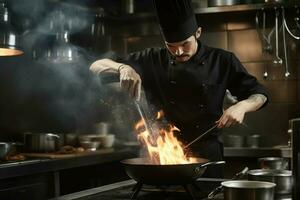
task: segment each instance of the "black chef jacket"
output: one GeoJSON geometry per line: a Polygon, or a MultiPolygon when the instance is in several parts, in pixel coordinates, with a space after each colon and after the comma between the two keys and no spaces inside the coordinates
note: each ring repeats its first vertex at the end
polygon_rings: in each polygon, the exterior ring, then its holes
{"type": "MultiPolygon", "coordinates": [[[[247,73],[245,69],[237,58],[233,53],[220,49],[208,47],[198,42],[198,49],[195,55],[189,61],[182,63],[176,61],[166,48],[150,48],[142,51],[129,54],[126,58],[118,61],[128,64],[133,67],[141,77],[143,87],[145,91],[148,102],[163,110],[168,121],[172,123],[181,130],[180,139],[185,143],[191,141],[214,125],[216,120],[221,117],[223,110],[223,100],[227,89],[240,100],[246,99],[253,94],[262,94],[268,96],[262,86],[258,83],[256,78],[247,73]]],[[[206,137],[203,142],[193,145],[192,149],[200,150],[201,156],[214,160],[222,159],[222,144],[216,139],[221,130],[215,130],[212,136],[206,137]]]]}

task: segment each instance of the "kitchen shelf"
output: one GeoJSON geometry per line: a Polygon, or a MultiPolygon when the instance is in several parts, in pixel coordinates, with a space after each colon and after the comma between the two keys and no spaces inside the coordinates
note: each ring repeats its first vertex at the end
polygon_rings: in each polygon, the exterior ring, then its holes
{"type": "Polygon", "coordinates": [[[253,11],[263,9],[268,9],[276,7],[280,7],[282,6],[290,8],[292,7],[299,6],[300,4],[300,3],[294,3],[296,2],[292,3],[267,3],[249,4],[244,4],[228,6],[209,7],[205,8],[200,8],[195,5],[195,10],[194,10],[196,14],[202,14],[217,13],[234,12],[253,11]]]}
{"type": "MultiPolygon", "coordinates": [[[[195,14],[204,14],[223,13],[244,12],[260,10],[261,9],[271,9],[275,7],[281,7],[283,6],[287,8],[299,7],[300,6],[300,2],[290,2],[288,3],[266,3],[248,4],[244,4],[228,6],[207,7],[199,7],[198,3],[193,3],[195,14]]],[[[114,20],[126,20],[124,21],[131,20],[139,20],[154,19],[156,15],[152,12],[135,12],[137,13],[118,15],[114,15],[106,16],[106,18],[114,20]]]]}

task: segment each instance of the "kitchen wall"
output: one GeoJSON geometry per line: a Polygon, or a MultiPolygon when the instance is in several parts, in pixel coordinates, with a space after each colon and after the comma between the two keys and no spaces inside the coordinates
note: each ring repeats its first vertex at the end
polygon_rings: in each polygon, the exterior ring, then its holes
{"type": "MultiPolygon", "coordinates": [[[[260,134],[262,139],[262,145],[267,146],[282,145],[287,144],[288,140],[287,128],[289,119],[300,116],[300,63],[299,59],[300,51],[300,42],[292,38],[286,32],[288,60],[289,69],[291,76],[287,78],[283,75],[285,74],[284,65],[276,65],[272,63],[275,56],[275,34],[271,37],[271,41],[274,51],[272,54],[262,53],[262,44],[255,25],[255,19],[256,11],[241,12],[210,14],[197,14],[198,23],[202,28],[202,32],[201,41],[205,44],[213,47],[222,48],[234,52],[243,64],[250,74],[254,75],[265,87],[269,93],[269,102],[268,106],[254,113],[247,114],[244,121],[247,127],[242,125],[226,129],[223,134],[239,134],[245,136],[255,134],[260,134]],[[264,78],[265,67],[267,69],[268,77],[264,78]]],[[[124,22],[111,24],[112,32],[112,49],[121,54],[137,51],[147,47],[156,46],[163,46],[163,40],[159,33],[159,29],[154,18],[148,17],[137,17],[137,18],[125,20],[124,22]]],[[[267,11],[266,32],[269,33],[274,24],[274,9],[267,11]]],[[[282,59],[284,55],[283,48],[282,31],[279,31],[279,54],[282,59]]],[[[293,16],[294,10],[289,10],[289,21],[293,16]]],[[[261,12],[259,18],[261,20],[261,12]]]]}
{"type": "MultiPolygon", "coordinates": [[[[79,63],[71,66],[50,66],[32,59],[32,44],[39,26],[34,25],[45,22],[51,11],[41,1],[31,0],[25,6],[17,0],[13,0],[18,7],[11,6],[13,12],[16,17],[14,21],[21,32],[27,29],[22,35],[26,48],[26,55],[15,58],[0,58],[1,71],[0,76],[0,140],[22,140],[20,133],[28,131],[43,132],[47,131],[60,132],[72,132],[82,129],[85,133],[97,121],[111,121],[114,125],[114,132],[126,139],[134,139],[134,135],[131,134],[132,126],[136,118],[131,105],[123,109],[122,104],[129,101],[123,95],[113,98],[120,94],[111,93],[99,83],[97,78],[90,74],[88,68],[93,60],[105,56],[107,51],[113,51],[121,55],[153,46],[163,46],[163,41],[155,18],[152,13],[152,8],[148,0],[136,1],[135,15],[122,15],[129,10],[124,9],[123,1],[72,1],[84,6],[90,6],[93,18],[98,6],[103,7],[108,17],[95,20],[86,20],[89,24],[85,29],[72,33],[71,40],[83,53],[79,63]],[[104,99],[111,104],[107,106],[102,100],[104,99]],[[35,9],[30,12],[32,6],[35,5],[35,9]]],[[[288,119],[300,116],[300,63],[299,59],[300,43],[287,35],[288,46],[289,64],[291,74],[290,78],[284,78],[284,66],[275,66],[271,63],[275,55],[266,55],[262,53],[261,41],[255,27],[255,17],[256,11],[201,14],[196,15],[203,32],[200,40],[207,45],[228,50],[235,53],[250,73],[255,76],[269,90],[270,102],[267,107],[257,112],[247,114],[245,121],[248,128],[240,126],[224,130],[225,134],[235,134],[248,135],[256,133],[263,136],[264,145],[270,146],[287,143],[288,138],[287,132],[288,119]],[[267,79],[262,78],[265,66],[269,75],[267,79]]],[[[269,10],[267,14],[267,34],[274,25],[274,10],[269,10]]],[[[294,16],[294,10],[286,11],[290,21],[294,16]]],[[[280,56],[283,57],[282,39],[279,40],[280,56]]],[[[275,42],[273,34],[271,42],[274,48],[275,42]]]]}

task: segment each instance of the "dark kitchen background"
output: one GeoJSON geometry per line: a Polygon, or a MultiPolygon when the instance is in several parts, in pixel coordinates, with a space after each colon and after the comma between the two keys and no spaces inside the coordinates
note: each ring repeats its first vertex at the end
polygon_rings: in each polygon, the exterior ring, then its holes
{"type": "MultiPolygon", "coordinates": [[[[36,132],[58,132],[62,133],[79,131],[88,132],[94,123],[101,121],[109,121],[117,126],[123,124],[116,132],[130,132],[132,122],[126,122],[122,117],[122,106],[122,102],[117,102],[114,106],[121,114],[114,114],[109,106],[105,106],[101,100],[109,95],[98,79],[89,72],[89,65],[95,60],[102,57],[105,53],[113,51],[120,55],[139,50],[152,46],[164,46],[155,17],[152,13],[151,1],[147,0],[132,1],[126,0],[103,1],[99,0],[79,1],[59,1],[51,0],[47,1],[33,0],[28,1],[10,0],[8,4],[12,22],[21,36],[22,46],[25,51],[24,55],[17,57],[1,57],[0,89],[0,137],[1,141],[12,140],[22,140],[21,133],[29,131],[36,132]],[[75,61],[68,63],[52,63],[45,60],[44,54],[55,42],[56,35],[62,31],[68,31],[71,43],[79,57],[75,61]]],[[[248,127],[240,126],[226,130],[224,134],[237,133],[245,135],[254,134],[261,134],[265,145],[270,146],[287,143],[288,137],[286,133],[289,119],[299,116],[300,84],[299,42],[287,34],[287,46],[288,60],[291,76],[287,78],[284,75],[284,65],[279,66],[272,64],[275,54],[275,34],[270,38],[273,49],[273,54],[262,53],[262,44],[255,25],[255,17],[257,10],[240,12],[204,13],[198,12],[197,16],[199,24],[203,30],[201,39],[205,44],[234,52],[248,70],[252,74],[268,89],[270,96],[270,104],[264,109],[258,112],[247,114],[245,121],[248,127]],[[266,67],[268,72],[268,76],[265,80],[263,74],[266,67]]],[[[269,8],[266,12],[266,33],[269,33],[274,24],[274,10],[269,8]]],[[[290,22],[296,15],[296,11],[293,7],[285,12],[290,22]]],[[[283,57],[282,35],[279,31],[279,55],[283,57]]],[[[207,6],[204,1],[195,1],[193,5],[201,11],[201,6],[207,6]]],[[[262,16],[261,12],[259,18],[261,25],[262,16]]]]}
{"type": "MultiPolygon", "coordinates": [[[[12,24],[19,34],[24,54],[16,57],[0,57],[0,142],[23,142],[24,132],[43,133],[64,133],[95,134],[95,123],[106,122],[110,124],[109,132],[116,136],[114,149],[110,152],[66,159],[42,159],[29,167],[26,163],[13,166],[1,161],[0,180],[0,195],[12,195],[9,199],[16,199],[13,195],[26,199],[40,199],[62,195],[123,180],[128,179],[119,161],[131,157],[138,156],[138,145],[118,149],[116,145],[137,140],[132,128],[138,119],[137,112],[130,98],[119,92],[116,86],[103,84],[100,79],[89,71],[90,64],[100,58],[114,55],[122,55],[154,46],[165,46],[153,11],[151,0],[6,0],[12,24]],[[68,60],[59,60],[54,54],[59,45],[71,49],[65,56],[68,60]]],[[[240,0],[241,5],[222,7],[215,6],[209,7],[210,0],[192,0],[199,24],[202,28],[201,40],[204,44],[234,52],[251,74],[255,76],[269,91],[269,105],[263,109],[246,115],[244,124],[225,129],[223,136],[238,135],[243,136],[260,135],[260,148],[225,148],[225,160],[230,164],[225,166],[229,178],[244,166],[247,160],[257,165],[257,158],[271,155],[274,149],[265,147],[272,147],[280,145],[287,147],[289,136],[287,132],[289,119],[300,117],[300,42],[286,33],[288,64],[290,76],[285,76],[285,65],[272,64],[275,58],[275,32],[271,32],[275,24],[275,4],[263,3],[263,0],[240,0]],[[266,36],[270,35],[269,41],[273,51],[263,51],[267,46],[262,41],[263,10],[266,14],[266,36]],[[256,25],[256,16],[258,16],[259,30],[256,25]],[[268,76],[264,77],[266,71],[268,76]]],[[[285,7],[286,19],[292,33],[299,36],[299,1],[281,1],[285,7]]],[[[282,31],[279,27],[279,56],[284,59],[284,49],[282,31]]],[[[281,9],[279,5],[279,25],[283,23],[281,9]]],[[[230,101],[226,99],[223,106],[230,106],[230,101]]],[[[38,161],[29,159],[23,162],[38,161]]]]}

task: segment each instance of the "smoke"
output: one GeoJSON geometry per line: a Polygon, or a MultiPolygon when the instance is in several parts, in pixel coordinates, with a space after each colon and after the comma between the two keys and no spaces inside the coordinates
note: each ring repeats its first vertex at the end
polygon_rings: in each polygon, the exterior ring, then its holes
{"type": "MultiPolygon", "coordinates": [[[[1,78],[5,85],[10,85],[9,92],[1,94],[11,96],[7,99],[12,99],[11,104],[14,107],[17,125],[14,128],[21,131],[43,130],[48,131],[73,131],[81,126],[87,126],[95,120],[95,116],[101,111],[101,107],[98,102],[101,95],[101,86],[97,77],[93,76],[89,70],[89,66],[98,56],[93,55],[84,48],[80,46],[75,45],[74,41],[80,45],[80,37],[74,40],[74,36],[82,34],[90,38],[92,35],[90,31],[94,21],[94,14],[87,9],[83,4],[80,6],[73,4],[56,1],[48,2],[40,0],[25,1],[19,0],[11,0],[9,5],[14,17],[13,19],[21,34],[22,46],[25,51],[24,56],[14,58],[15,71],[13,73],[5,72],[8,76],[2,75],[1,78]],[[67,31],[68,37],[65,36],[67,31]]],[[[90,44],[85,44],[86,40],[81,45],[92,45],[90,44]]]]}

